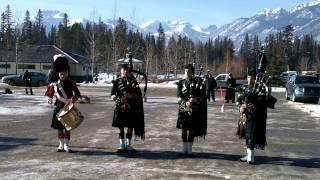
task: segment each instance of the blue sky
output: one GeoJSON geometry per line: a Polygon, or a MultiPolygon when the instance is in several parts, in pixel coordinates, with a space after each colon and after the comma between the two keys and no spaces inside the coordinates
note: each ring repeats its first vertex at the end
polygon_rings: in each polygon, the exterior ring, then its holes
{"type": "Polygon", "coordinates": [[[137,25],[147,21],[154,20],[159,20],[163,21],[168,20],[175,20],[189,22],[196,26],[206,27],[209,25],[216,25],[220,26],[241,17],[250,17],[258,13],[264,8],[274,9],[275,8],[281,7],[285,9],[290,9],[296,5],[306,2],[310,2],[312,0],[59,0],[0,0],[0,13],[4,12],[6,4],[9,4],[16,19],[22,20],[26,10],[29,10],[32,16],[34,16],[38,9],[45,10],[58,10],[67,13],[72,18],[85,17],[83,18],[92,19],[92,13],[93,11],[96,17],[100,16],[104,19],[113,18],[114,15],[130,20],[137,25]]]}

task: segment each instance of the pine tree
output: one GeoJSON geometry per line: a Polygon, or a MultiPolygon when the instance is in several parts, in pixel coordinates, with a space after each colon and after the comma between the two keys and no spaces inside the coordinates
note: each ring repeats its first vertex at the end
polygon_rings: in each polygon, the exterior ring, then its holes
{"type": "Polygon", "coordinates": [[[27,10],[25,14],[25,16],[23,24],[21,38],[21,42],[23,42],[27,44],[30,44],[32,39],[32,23],[30,19],[30,14],[28,10],[27,10]]]}
{"type": "Polygon", "coordinates": [[[293,70],[295,65],[294,62],[293,60],[292,62],[292,49],[293,43],[292,45],[293,36],[292,32],[294,31],[292,24],[288,24],[290,25],[285,26],[283,32],[283,40],[285,51],[285,56],[286,64],[288,64],[288,70],[293,70]]]}
{"type": "Polygon", "coordinates": [[[57,44],[56,43],[57,34],[56,36],[56,34],[57,30],[55,26],[53,26],[52,24],[51,29],[48,35],[48,44],[53,45],[57,44]]]}
{"type": "Polygon", "coordinates": [[[156,65],[156,72],[155,72],[158,76],[159,71],[160,69],[160,71],[165,69],[165,65],[163,60],[165,51],[165,35],[164,30],[161,23],[160,22],[158,29],[158,35],[156,43],[157,51],[157,55],[156,62],[155,67],[156,65]]]}
{"type": "Polygon", "coordinates": [[[0,29],[0,49],[4,48],[5,46],[4,40],[5,28],[5,14],[3,13],[1,14],[0,29]]]}
{"type": "Polygon", "coordinates": [[[15,42],[13,24],[12,17],[12,13],[9,5],[7,5],[4,14],[3,18],[4,22],[3,36],[4,42],[4,48],[9,49],[15,48],[14,47],[15,42]]]}
{"type": "Polygon", "coordinates": [[[46,42],[46,31],[44,26],[43,25],[43,15],[41,9],[39,9],[37,15],[36,14],[34,25],[32,27],[33,31],[32,36],[34,45],[35,44],[45,44],[46,42]]]}

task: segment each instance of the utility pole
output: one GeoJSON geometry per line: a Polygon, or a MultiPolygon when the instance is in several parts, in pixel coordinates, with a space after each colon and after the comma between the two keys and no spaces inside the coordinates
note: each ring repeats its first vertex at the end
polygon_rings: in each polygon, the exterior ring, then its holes
{"type": "Polygon", "coordinates": [[[18,71],[18,35],[16,38],[15,49],[16,50],[15,53],[16,69],[16,76],[18,74],[17,69],[18,71]]]}

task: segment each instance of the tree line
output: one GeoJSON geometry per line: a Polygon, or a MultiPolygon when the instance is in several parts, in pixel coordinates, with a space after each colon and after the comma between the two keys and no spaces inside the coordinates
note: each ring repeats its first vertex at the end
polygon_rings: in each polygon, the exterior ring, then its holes
{"type": "Polygon", "coordinates": [[[93,72],[101,71],[110,72],[114,72],[117,68],[117,60],[124,57],[126,53],[126,48],[130,46],[134,58],[144,60],[144,66],[142,70],[150,74],[172,74],[183,73],[182,68],[184,64],[191,63],[195,63],[196,69],[200,69],[200,65],[206,70],[210,70],[215,74],[227,72],[231,72],[239,76],[245,75],[248,69],[257,66],[260,46],[263,46],[266,52],[269,63],[268,70],[271,75],[278,76],[282,71],[291,70],[295,70],[299,71],[306,70],[320,70],[320,44],[310,35],[306,35],[301,38],[293,36],[294,27],[290,24],[282,29],[282,31],[274,34],[269,34],[264,40],[260,40],[257,35],[252,35],[246,34],[240,47],[239,51],[235,51],[234,43],[229,37],[219,37],[214,39],[210,39],[206,42],[194,42],[188,37],[178,35],[166,38],[164,29],[160,23],[157,34],[144,34],[136,30],[129,29],[126,21],[120,18],[116,21],[114,29],[107,25],[99,18],[98,22],[76,23],[70,25],[68,16],[65,12],[62,22],[57,26],[51,26],[49,32],[46,30],[43,19],[43,12],[39,9],[34,21],[32,21],[28,9],[25,13],[24,19],[21,25],[14,22],[12,13],[9,5],[7,5],[5,11],[1,13],[0,30],[0,49],[7,50],[14,50],[17,46],[22,47],[25,45],[55,45],[62,49],[88,57],[92,59],[93,72]]]}

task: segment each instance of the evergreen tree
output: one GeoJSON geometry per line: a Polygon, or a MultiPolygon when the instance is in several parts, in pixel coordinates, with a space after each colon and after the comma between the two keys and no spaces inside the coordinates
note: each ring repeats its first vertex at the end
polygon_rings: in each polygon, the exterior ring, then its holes
{"type": "Polygon", "coordinates": [[[9,49],[11,49],[15,47],[14,43],[15,41],[14,35],[14,31],[12,17],[12,13],[9,5],[7,5],[3,16],[4,24],[3,22],[4,29],[3,34],[4,48],[9,49]]]}
{"type": "Polygon", "coordinates": [[[32,39],[32,23],[30,19],[30,14],[28,10],[27,10],[25,14],[25,16],[23,24],[21,38],[21,42],[23,42],[27,44],[30,44],[32,39]]]}
{"type": "Polygon", "coordinates": [[[46,31],[44,26],[43,25],[43,15],[41,9],[39,9],[35,18],[35,21],[33,26],[32,27],[33,31],[32,36],[34,45],[35,44],[45,44],[46,42],[46,31]]]}
{"type": "Polygon", "coordinates": [[[1,14],[0,29],[0,49],[4,48],[5,46],[4,40],[5,28],[5,14],[3,13],[1,14]]]}
{"type": "Polygon", "coordinates": [[[292,57],[292,51],[293,43],[292,45],[293,36],[292,32],[294,31],[292,24],[290,24],[285,27],[284,28],[283,33],[283,37],[285,52],[285,57],[284,57],[288,66],[288,70],[293,70],[295,65],[293,60],[292,57]]]}
{"type": "Polygon", "coordinates": [[[156,43],[157,49],[157,56],[155,65],[156,67],[156,72],[155,72],[158,76],[159,70],[164,70],[166,65],[165,65],[163,60],[164,56],[165,48],[165,35],[164,30],[161,23],[160,22],[158,29],[158,35],[156,43]]]}

